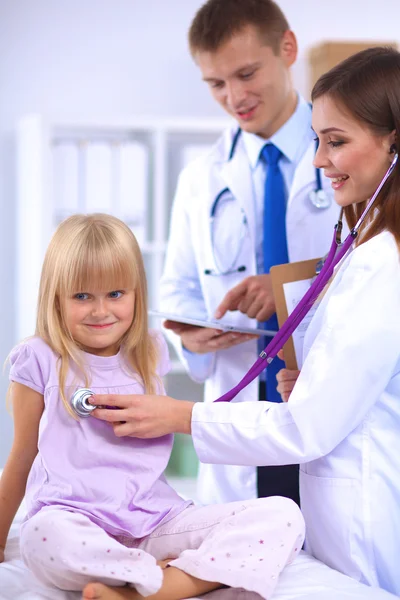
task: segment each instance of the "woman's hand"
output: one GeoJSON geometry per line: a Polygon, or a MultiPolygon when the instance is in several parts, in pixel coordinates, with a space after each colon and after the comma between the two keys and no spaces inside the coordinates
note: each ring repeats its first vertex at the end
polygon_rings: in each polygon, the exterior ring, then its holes
{"type": "Polygon", "coordinates": [[[5,558],[4,553],[4,548],[0,546],[0,563],[4,562],[5,558]]]}
{"type": "Polygon", "coordinates": [[[90,415],[96,418],[108,422],[112,425],[115,435],[119,437],[128,436],[140,438],[156,438],[172,433],[191,433],[191,419],[194,403],[189,401],[177,400],[167,396],[149,395],[93,395],[88,402],[97,406],[106,406],[112,408],[96,408],[90,415]]]}
{"type": "MultiPolygon", "coordinates": [[[[284,402],[288,402],[291,393],[294,387],[300,372],[299,370],[281,369],[278,373],[276,377],[278,383],[277,390],[280,394],[284,402]]],[[[284,361],[283,351],[282,350],[278,353],[278,357],[284,361]]]]}

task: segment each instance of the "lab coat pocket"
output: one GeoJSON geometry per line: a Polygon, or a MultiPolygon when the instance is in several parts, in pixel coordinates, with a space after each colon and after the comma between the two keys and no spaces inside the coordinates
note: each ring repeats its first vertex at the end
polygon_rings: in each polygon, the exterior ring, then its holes
{"type": "Polygon", "coordinates": [[[360,572],[354,561],[354,540],[356,500],[356,481],[351,479],[320,477],[308,474],[302,470],[300,476],[301,506],[306,525],[306,550],[324,563],[356,579],[360,577],[360,572]]]}

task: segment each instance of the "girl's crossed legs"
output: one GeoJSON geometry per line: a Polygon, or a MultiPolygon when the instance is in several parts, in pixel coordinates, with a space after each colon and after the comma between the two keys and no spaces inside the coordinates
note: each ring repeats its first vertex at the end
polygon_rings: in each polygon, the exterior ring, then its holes
{"type": "Polygon", "coordinates": [[[258,593],[263,598],[269,598],[274,590],[280,572],[296,556],[302,545],[304,537],[304,522],[299,509],[290,499],[274,497],[242,502],[201,507],[190,506],[177,516],[160,526],[150,535],[134,542],[134,548],[127,547],[133,540],[115,540],[83,516],[65,511],[44,510],[39,532],[38,515],[24,525],[21,538],[24,560],[40,579],[63,589],[83,590],[83,598],[100,600],[137,600],[146,596],[153,600],[177,600],[205,593],[222,586],[241,588],[258,593]],[[58,539],[45,547],[44,536],[48,542],[56,528],[59,532],[58,539]],[[155,562],[172,559],[164,571],[155,562]],[[59,513],[65,513],[63,530],[61,536],[59,513]],[[126,582],[130,587],[122,587],[126,582]]]}

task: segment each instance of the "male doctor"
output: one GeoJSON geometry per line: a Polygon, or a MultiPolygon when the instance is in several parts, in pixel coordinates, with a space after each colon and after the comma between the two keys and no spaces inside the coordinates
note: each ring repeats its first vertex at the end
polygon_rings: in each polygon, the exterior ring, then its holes
{"type": "MultiPolygon", "coordinates": [[[[221,137],[209,153],[191,164],[181,172],[174,202],[164,275],[161,284],[161,311],[183,316],[206,319],[221,318],[240,327],[253,328],[263,323],[266,329],[277,329],[269,269],[272,265],[318,257],[327,253],[338,211],[327,188],[318,196],[317,172],[312,165],[315,152],[310,107],[293,87],[290,69],[297,57],[296,38],[280,8],[271,0],[208,0],[196,14],[189,32],[190,51],[213,97],[236,122],[221,137]]],[[[213,401],[236,384],[265,346],[268,339],[181,324],[168,320],[164,326],[172,332],[171,339],[192,380],[205,383],[205,402],[213,401]]],[[[275,495],[287,496],[299,502],[297,465],[266,467],[211,465],[200,464],[198,498],[204,503],[215,503],[275,495]]],[[[255,381],[236,398],[237,402],[254,399],[280,401],[275,376],[271,371],[267,381],[255,381]]]]}

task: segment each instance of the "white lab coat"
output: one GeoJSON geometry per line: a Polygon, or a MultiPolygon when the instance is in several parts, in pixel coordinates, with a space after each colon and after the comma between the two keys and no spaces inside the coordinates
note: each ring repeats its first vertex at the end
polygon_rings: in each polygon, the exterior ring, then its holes
{"type": "MultiPolygon", "coordinates": [[[[227,292],[247,276],[256,274],[255,220],[252,175],[241,135],[231,160],[229,157],[236,128],[226,131],[209,154],[190,164],[180,175],[172,212],[170,237],[164,273],[161,283],[161,311],[198,318],[212,318],[217,307],[227,292]],[[249,234],[245,237],[236,266],[246,265],[246,272],[217,276],[205,275],[204,271],[214,266],[209,220],[212,205],[220,192],[228,188],[237,202],[241,205],[247,217],[249,234]]],[[[328,251],[339,210],[334,201],[328,209],[317,209],[310,201],[309,194],[316,186],[315,169],[312,165],[316,146],[312,142],[297,169],[287,204],[287,232],[289,256],[291,262],[322,256],[328,251]]],[[[204,355],[183,353],[179,337],[173,334],[170,338],[190,375],[196,382],[205,382],[205,402],[213,401],[235,385],[257,358],[257,341],[250,341],[230,349],[204,355]]],[[[257,497],[256,468],[243,466],[201,465],[199,476],[199,500],[205,503],[216,503],[257,497]]],[[[241,223],[235,206],[234,218],[226,214],[226,225],[214,241],[214,248],[218,256],[236,256],[241,223]]],[[[226,321],[245,327],[256,327],[256,321],[235,310],[227,314],[226,321]]],[[[235,402],[258,398],[258,381],[256,380],[235,398],[235,402]]],[[[332,196],[329,182],[322,177],[324,189],[332,196]]]]}
{"type": "Polygon", "coordinates": [[[332,567],[367,584],[381,587],[400,596],[400,295],[400,265],[399,250],[392,235],[386,231],[357,248],[344,262],[323,298],[307,331],[304,349],[305,359],[300,376],[287,404],[258,403],[194,405],[192,433],[197,454],[202,462],[273,465],[300,462],[301,507],[306,523],[306,548],[317,558],[332,567]]]}

